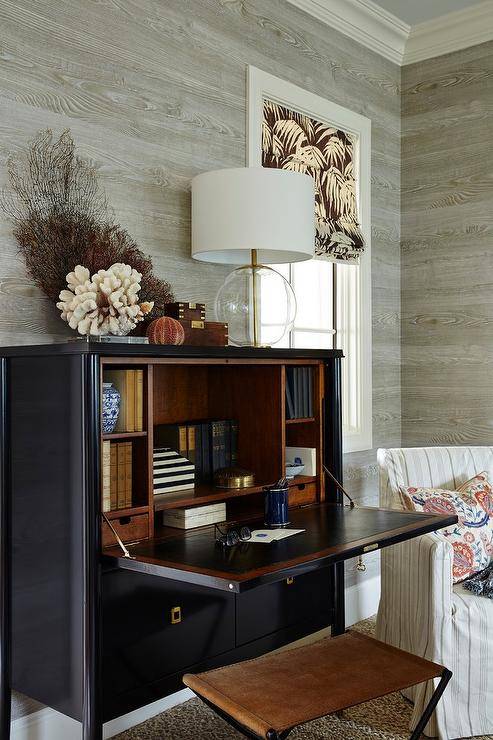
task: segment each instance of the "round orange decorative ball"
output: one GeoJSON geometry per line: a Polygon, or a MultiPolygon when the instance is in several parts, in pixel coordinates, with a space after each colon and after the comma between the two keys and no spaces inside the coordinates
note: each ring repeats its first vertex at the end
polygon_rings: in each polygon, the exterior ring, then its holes
{"type": "Polygon", "coordinates": [[[150,343],[165,345],[183,345],[185,336],[183,326],[174,318],[163,316],[152,321],[148,326],[146,334],[150,343]]]}

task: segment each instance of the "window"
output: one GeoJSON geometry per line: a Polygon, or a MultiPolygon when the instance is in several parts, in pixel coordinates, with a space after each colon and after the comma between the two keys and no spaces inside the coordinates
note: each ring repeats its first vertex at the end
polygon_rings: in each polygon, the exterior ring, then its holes
{"type": "MultiPolygon", "coordinates": [[[[334,342],[334,280],[335,266],[330,262],[318,260],[311,260],[291,265],[272,265],[280,273],[292,284],[297,300],[297,312],[294,329],[275,345],[283,347],[325,348],[330,349],[336,346],[334,342]]],[[[269,307],[269,314],[276,309],[269,307]]],[[[262,295],[263,306],[265,299],[262,295]]]]}
{"type": "MultiPolygon", "coordinates": [[[[370,449],[372,445],[372,375],[371,352],[371,252],[370,197],[371,125],[369,119],[253,67],[248,67],[248,165],[259,166],[262,161],[262,121],[264,100],[271,100],[326,122],[352,135],[355,142],[355,157],[358,207],[361,228],[367,248],[357,264],[316,259],[291,265],[273,266],[291,282],[297,298],[298,310],[293,330],[277,345],[286,347],[329,348],[336,347],[343,350],[345,357],[342,364],[344,452],[348,452],[370,449]]],[[[275,324],[275,306],[272,302],[272,320],[275,324]]]]}
{"type": "MultiPolygon", "coordinates": [[[[372,448],[371,426],[365,425],[365,398],[362,389],[363,380],[362,373],[361,301],[360,266],[348,264],[336,264],[321,260],[312,260],[291,265],[272,265],[292,284],[297,300],[297,313],[293,330],[275,346],[299,348],[341,348],[345,356],[342,366],[344,448],[346,452],[372,448]]],[[[274,302],[271,315],[275,315],[274,302]]]]}

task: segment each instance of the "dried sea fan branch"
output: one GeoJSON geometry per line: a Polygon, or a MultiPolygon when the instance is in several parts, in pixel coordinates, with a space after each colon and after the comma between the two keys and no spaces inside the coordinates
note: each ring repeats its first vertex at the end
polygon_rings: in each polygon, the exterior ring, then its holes
{"type": "Polygon", "coordinates": [[[10,201],[14,207],[11,213],[14,219],[22,219],[26,217],[43,219],[56,214],[75,217],[82,216],[97,223],[104,222],[108,215],[108,207],[106,197],[99,185],[95,169],[81,159],[75,156],[75,146],[69,130],[65,130],[57,140],[53,141],[53,134],[50,129],[39,132],[30,144],[27,152],[22,152],[11,157],[8,162],[8,173],[12,188],[17,198],[10,201]]]}
{"type": "Polygon", "coordinates": [[[8,171],[12,192],[1,196],[0,207],[12,218],[14,225],[13,231],[25,260],[28,272],[36,284],[52,301],[56,301],[61,290],[65,288],[66,275],[74,270],[76,265],[84,265],[92,275],[117,263],[130,264],[141,276],[141,300],[154,301],[154,308],[149,318],[162,314],[164,305],[174,300],[171,285],[153,274],[151,259],[144,255],[130,235],[109,218],[106,196],[99,186],[95,169],[75,155],[75,145],[69,130],[64,131],[56,141],[50,129],[38,133],[25,152],[11,157],[8,164],[8,171]]]}

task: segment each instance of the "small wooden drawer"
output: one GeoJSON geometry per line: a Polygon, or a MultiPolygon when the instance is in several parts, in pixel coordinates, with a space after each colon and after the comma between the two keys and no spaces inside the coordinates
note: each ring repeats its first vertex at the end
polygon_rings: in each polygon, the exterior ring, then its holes
{"type": "MultiPolygon", "coordinates": [[[[148,538],[149,534],[149,514],[141,514],[134,516],[126,516],[119,518],[112,519],[111,523],[124,543],[133,542],[148,538]]],[[[114,535],[107,523],[103,521],[102,530],[102,544],[103,548],[117,545],[114,535]]]]}
{"type": "Polygon", "coordinates": [[[302,483],[300,484],[290,485],[289,490],[289,506],[296,506],[315,503],[317,499],[317,483],[302,483]]]}

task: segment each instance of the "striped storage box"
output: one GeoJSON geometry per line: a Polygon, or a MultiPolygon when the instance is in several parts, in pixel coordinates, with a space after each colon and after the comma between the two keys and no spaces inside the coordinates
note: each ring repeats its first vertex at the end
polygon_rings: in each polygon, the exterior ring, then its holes
{"type": "Polygon", "coordinates": [[[164,494],[189,489],[194,487],[195,473],[195,468],[194,464],[174,450],[166,447],[161,447],[153,449],[153,491],[154,495],[164,494]]]}

